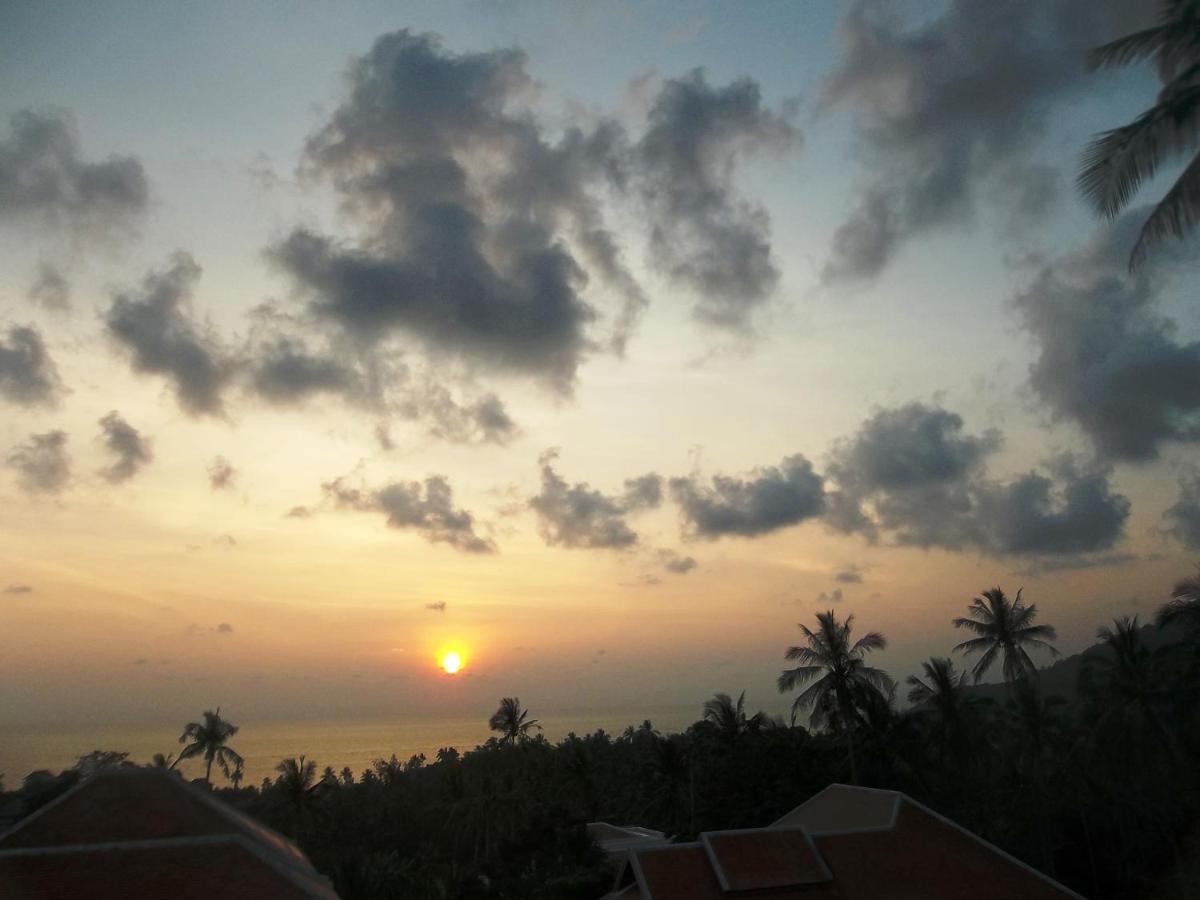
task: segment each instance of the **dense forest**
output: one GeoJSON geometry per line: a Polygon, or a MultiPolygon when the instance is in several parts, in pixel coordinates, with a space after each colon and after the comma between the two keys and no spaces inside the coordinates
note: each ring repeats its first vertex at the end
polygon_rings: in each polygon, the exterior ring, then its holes
{"type": "MultiPolygon", "coordinates": [[[[743,699],[720,693],[702,705],[702,718],[681,734],[662,734],[648,721],[617,735],[598,732],[550,743],[517,698],[504,698],[489,724],[498,734],[468,753],[445,747],[434,758],[380,759],[364,772],[334,771],[302,756],[280,762],[277,777],[256,787],[241,785],[241,758],[232,746],[238,729],[213,711],[185,728],[179,758],[200,758],[210,781],[216,767],[234,786],[215,788],[226,801],[295,839],[344,898],[597,898],[608,889],[613,874],[583,826],[597,820],[654,827],[685,840],[704,830],[766,825],[833,780],[902,790],[1089,897],[1187,897],[1200,878],[1200,715],[1200,577],[1180,583],[1151,626],[1123,617],[1098,630],[1098,646],[1057,666],[1056,685],[1068,671],[1076,680],[1068,700],[1048,691],[1029,651],[1053,652],[1054,628],[1037,622],[1038,608],[996,589],[984,592],[955,624],[967,634],[956,648],[965,672],[949,658],[932,658],[902,686],[868,661],[887,641],[878,632],[856,636],[854,619],[823,612],[788,652],[778,688],[796,694],[792,723],[745,711],[743,699]],[[973,685],[993,672],[1004,675],[1002,685],[973,685]]],[[[0,812],[12,820],[37,808],[100,767],[129,764],[123,753],[95,751],[61,774],[31,773],[19,789],[0,796],[0,812]]],[[[173,767],[179,759],[159,755],[151,765],[173,767]]]]}

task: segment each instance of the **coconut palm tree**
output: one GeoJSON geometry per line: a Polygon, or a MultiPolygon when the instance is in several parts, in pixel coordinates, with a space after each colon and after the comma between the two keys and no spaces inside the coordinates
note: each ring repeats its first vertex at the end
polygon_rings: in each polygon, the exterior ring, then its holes
{"type": "Polygon", "coordinates": [[[745,693],[743,690],[735,704],[729,694],[719,693],[703,704],[703,719],[713,723],[723,736],[731,739],[760,726],[767,717],[761,712],[750,717],[746,716],[744,704],[745,693]]]}
{"type": "Polygon", "coordinates": [[[1143,183],[1154,176],[1162,164],[1173,158],[1191,156],[1187,166],[1150,214],[1142,228],[1129,260],[1131,271],[1143,261],[1150,246],[1170,234],[1180,238],[1194,228],[1200,215],[1200,104],[1200,5],[1194,0],[1162,0],[1159,24],[1093,49],[1087,60],[1092,69],[1116,68],[1147,60],[1154,60],[1162,85],[1154,104],[1131,123],[1097,135],[1085,150],[1077,183],[1083,193],[1106,218],[1115,218],[1131,201],[1143,183]]]}
{"type": "Polygon", "coordinates": [[[967,754],[979,701],[968,696],[965,689],[967,673],[957,671],[952,661],[947,658],[932,658],[922,664],[924,678],[912,675],[905,679],[910,686],[907,698],[914,707],[913,713],[917,719],[932,721],[932,734],[944,758],[961,759],[967,754]]]}
{"type": "Polygon", "coordinates": [[[969,655],[979,652],[983,654],[972,669],[973,681],[978,682],[992,666],[998,655],[1003,657],[1003,673],[1006,681],[1013,682],[1036,673],[1036,668],[1025,647],[1040,647],[1057,656],[1059,652],[1048,642],[1056,639],[1055,629],[1047,625],[1033,625],[1038,610],[1035,604],[1026,606],[1023,602],[1021,589],[1011,603],[1000,587],[996,587],[983,592],[968,608],[968,617],[954,618],[953,623],[956,628],[965,628],[978,636],[955,646],[954,650],[969,655]]]}
{"type": "Polygon", "coordinates": [[[893,687],[892,680],[881,670],[868,666],[865,661],[868,652],[886,648],[886,639],[879,632],[871,632],[851,644],[853,615],[849,615],[844,622],[838,622],[833,610],[817,615],[818,627],[815,631],[802,624],[798,625],[805,637],[805,645],[789,647],[785,659],[801,663],[797,667],[784,670],[777,679],[778,690],[782,693],[806,686],[793,702],[793,712],[811,710],[811,722],[816,728],[828,724],[846,739],[852,780],[857,783],[858,774],[852,730],[865,694],[885,694],[893,687]]]}
{"type": "Polygon", "coordinates": [[[173,754],[154,753],[149,767],[161,769],[173,769],[176,761],[173,754]]]}
{"type": "Polygon", "coordinates": [[[186,744],[171,767],[186,759],[202,755],[206,762],[205,775],[206,784],[211,785],[211,770],[215,761],[227,778],[231,778],[233,770],[245,764],[243,758],[227,745],[227,741],[237,733],[239,727],[219,717],[220,707],[215,711],[204,711],[203,721],[188,723],[179,739],[180,743],[186,744]]]}
{"type": "Polygon", "coordinates": [[[521,708],[519,698],[513,697],[506,697],[501,700],[499,707],[489,720],[489,728],[502,734],[501,741],[511,745],[528,738],[529,732],[533,729],[542,729],[537,719],[528,719],[528,710],[521,708]]]}
{"type": "Polygon", "coordinates": [[[1160,627],[1180,626],[1189,642],[1200,643],[1200,574],[1179,582],[1172,591],[1172,600],[1159,609],[1156,616],[1156,624],[1160,627]]]}

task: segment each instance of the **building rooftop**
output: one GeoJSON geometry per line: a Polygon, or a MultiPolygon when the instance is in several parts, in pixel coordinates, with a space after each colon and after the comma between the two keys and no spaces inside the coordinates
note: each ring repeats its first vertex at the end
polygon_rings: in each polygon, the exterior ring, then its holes
{"type": "Polygon", "coordinates": [[[1063,900],[1080,896],[902,793],[833,784],[767,828],[704,833],[696,843],[630,847],[626,864],[610,897],[625,900],[724,900],[734,897],[817,900],[954,900],[969,896],[976,900],[1063,900]]]}
{"type": "Polygon", "coordinates": [[[247,898],[336,898],[336,894],[294,843],[233,809],[203,789],[192,786],[173,773],[150,769],[123,769],[95,774],[0,835],[0,896],[7,898],[61,897],[118,898],[204,897],[247,898]]]}

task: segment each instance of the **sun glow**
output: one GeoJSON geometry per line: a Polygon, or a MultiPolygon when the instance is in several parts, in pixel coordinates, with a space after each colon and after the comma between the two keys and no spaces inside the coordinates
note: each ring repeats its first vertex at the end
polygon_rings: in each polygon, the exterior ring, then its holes
{"type": "Polygon", "coordinates": [[[440,664],[442,669],[448,674],[452,675],[457,673],[462,668],[462,660],[460,654],[454,651],[450,651],[443,655],[440,664]]]}

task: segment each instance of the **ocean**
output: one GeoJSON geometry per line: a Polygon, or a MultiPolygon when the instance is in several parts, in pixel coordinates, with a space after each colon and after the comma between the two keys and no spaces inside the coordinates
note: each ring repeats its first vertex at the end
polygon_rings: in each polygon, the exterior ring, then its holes
{"type": "MultiPolygon", "coordinates": [[[[486,741],[490,734],[485,716],[466,718],[439,718],[265,721],[238,721],[239,732],[228,744],[245,758],[245,784],[254,786],[275,775],[275,766],[284,758],[302,755],[317,762],[319,772],[330,765],[336,772],[349,765],[357,778],[376,759],[394,755],[403,761],[422,752],[431,762],[440,747],[456,747],[461,753],[486,741]]],[[[155,753],[177,754],[182,724],[150,724],[107,724],[0,728],[0,771],[6,791],[18,787],[25,774],[40,769],[56,771],[72,766],[79,756],[96,749],[128,752],[130,761],[148,763],[155,753]]],[[[582,735],[602,728],[613,736],[650,718],[656,729],[666,732],[681,731],[697,719],[698,710],[692,708],[537,717],[547,738],[554,742],[573,732],[582,735]]],[[[203,775],[202,764],[189,760],[180,766],[191,778],[203,775]]],[[[214,770],[213,781],[218,786],[228,782],[214,770]]]]}

